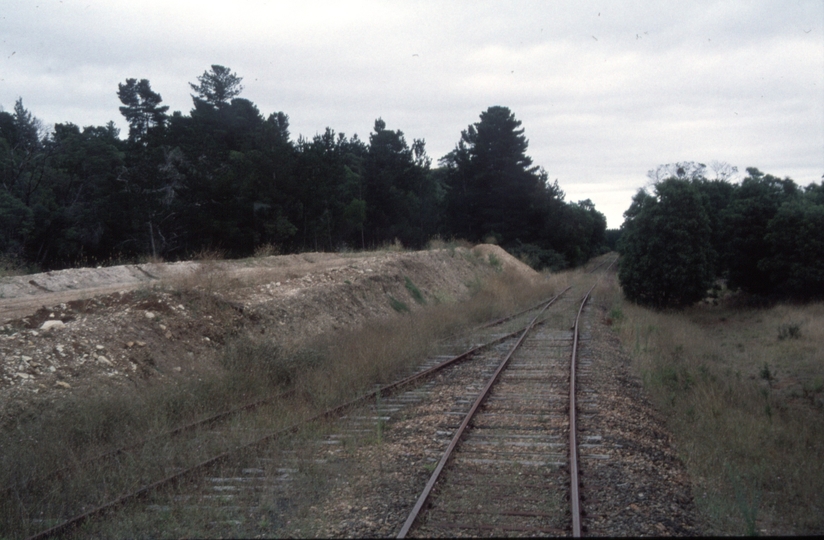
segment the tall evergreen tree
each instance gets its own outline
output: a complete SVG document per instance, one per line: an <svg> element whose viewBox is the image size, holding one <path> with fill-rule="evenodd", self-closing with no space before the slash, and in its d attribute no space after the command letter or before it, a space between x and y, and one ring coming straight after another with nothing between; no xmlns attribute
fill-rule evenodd
<svg viewBox="0 0 824 540"><path fill-rule="evenodd" d="M195 102L202 101L214 107L219 108L227 106L230 102L242 92L243 86L240 84L243 78L239 77L228 68L220 65L211 65L211 71L207 70L201 76L197 77L198 84L190 83L190 87L198 94L192 96Z"/></svg>
<svg viewBox="0 0 824 540"><path fill-rule="evenodd" d="M328 130L309 141L301 139L296 146L290 139L288 117L280 112L265 118L251 101L239 97L241 78L223 66L214 65L193 83L193 107L189 115L169 111L147 79L129 79L117 86L121 112L129 124L129 140L121 142L114 124L81 129L71 124L57 124L52 134L44 134L40 123L18 100L12 113L0 113L0 252L20 254L28 262L51 268L117 256L161 255L168 258L184 257L205 247L223 249L228 256L246 256L262 243L277 243L284 251L374 246L397 238L410 247L420 247L435 234L457 235L480 240L493 233L505 244L545 266L564 266L564 257L575 264L593 250L600 216L588 202L566 206L557 184L548 184L545 171L532 166L521 124L505 107L491 107L464 134L443 168L432 170L423 139L407 142L402 131L389 129L379 118L367 143ZM448 188L450 206L458 212L444 212ZM582 246L573 251L568 244L580 240Z"/></svg>
<svg viewBox="0 0 824 540"><path fill-rule="evenodd" d="M119 109L129 124L129 140L133 142L139 141L144 139L152 127L164 127L169 106L159 106L162 101L161 95L151 90L150 82L146 79L138 80L131 78L118 85L118 97L123 104Z"/></svg>
<svg viewBox="0 0 824 540"><path fill-rule="evenodd" d="M479 121L462 132L460 141L454 150L443 159L442 163L449 168L449 210L456 232L474 241L481 240L490 235L495 235L504 244L529 234L530 206L542 183L537 167L533 167L531 158L526 155L528 144L521 123L507 107L493 106L482 113Z"/></svg>
<svg viewBox="0 0 824 540"><path fill-rule="evenodd" d="M22 98L18 98L15 103L13 119L14 123L16 143L19 147L28 150L36 150L40 148L42 138L40 134L42 127L42 123L36 118L23 105Z"/></svg>
<svg viewBox="0 0 824 540"><path fill-rule="evenodd" d="M380 118L375 121L374 130L369 139L369 147L364 166L364 176L366 191L366 230L374 245L397 238L407 246L422 246L428 238L421 219L426 197L434 197L438 191L427 184L435 178L428 175L429 161L425 153L425 143L416 139L410 149L402 131L387 130L384 121Z"/></svg>

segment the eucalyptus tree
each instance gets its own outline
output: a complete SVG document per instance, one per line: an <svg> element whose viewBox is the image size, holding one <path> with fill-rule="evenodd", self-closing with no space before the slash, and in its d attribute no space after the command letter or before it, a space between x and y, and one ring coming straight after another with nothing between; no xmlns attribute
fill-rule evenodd
<svg viewBox="0 0 824 540"><path fill-rule="evenodd" d="M758 263L770 256L770 245L766 237L770 221L775 217L783 203L796 199L800 194L798 187L790 178L781 179L772 175L763 173L756 168L747 168L748 176L734 189L731 200L723 212L723 224L726 241L726 247L723 260L728 271L729 286L736 289L740 288L748 292L759 294L768 294L773 288L773 283L768 272Z"/></svg>
<svg viewBox="0 0 824 540"><path fill-rule="evenodd" d="M824 298L824 201L820 202L810 195L815 190L808 190L805 195L783 203L767 225L764 239L769 250L769 255L758 262L758 270L766 273L775 293L805 300Z"/></svg>
<svg viewBox="0 0 824 540"><path fill-rule="evenodd" d="M641 189L634 197L632 204L626 212L619 247L622 256L619 279L625 295L630 301L660 309L684 307L703 299L715 278L712 267L711 224L700 194L690 180L674 177L655 183L652 195Z"/></svg>

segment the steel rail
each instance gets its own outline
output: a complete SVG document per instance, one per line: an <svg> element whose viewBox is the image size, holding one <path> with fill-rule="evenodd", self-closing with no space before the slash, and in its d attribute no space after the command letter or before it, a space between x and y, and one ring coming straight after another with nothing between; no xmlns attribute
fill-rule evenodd
<svg viewBox="0 0 824 540"><path fill-rule="evenodd" d="M477 327L479 329L484 329L501 324L502 323L528 312L536 309L542 306L544 302L542 301L532 306L515 313L490 322ZM603 261L587 272L589 274L593 273L607 262ZM616 257L605 270L606 272L617 261Z"/></svg>
<svg viewBox="0 0 824 540"><path fill-rule="evenodd" d="M532 311L544 305L545 302L540 302L532 306L516 313L510 315L485 324L479 327L479 329L485 329L490 327L495 326L514 318L527 312Z"/></svg>
<svg viewBox="0 0 824 540"><path fill-rule="evenodd" d="M576 384L575 380L580 317L584 307L594 289L600 281L600 277L592 286L583 297L575 319L573 330L573 344L570 366L570 387L569 392L570 406L569 436L570 458L570 493L573 537L581 537L581 521L577 443ZM520 345L528 332L551 303L549 303L536 316L524 331L521 337L498 368L478 397L454 436L403 526L396 538L405 538L418 516L465 430L480 405L485 399L491 388L515 351ZM619 258L615 258L604 271L609 270ZM590 273L604 265L605 261L588 273Z"/></svg>
<svg viewBox="0 0 824 540"><path fill-rule="evenodd" d="M570 472L570 496L573 537L581 537L582 533L581 528L580 480L578 458L577 431L576 377L577 367L577 353L579 337L579 323L583 309L591 294L600 281L600 277L583 298L576 317L573 332L573 347L570 368L569 411L569 450ZM617 256L604 271L608 271L618 260Z"/></svg>
<svg viewBox="0 0 824 540"><path fill-rule="evenodd" d="M584 307L592 291L598 283L596 282L585 295L580 305L575 321L573 332L573 344L570 368L569 403L569 451L570 473L570 496L573 537L581 537L581 518L579 484L577 433L576 384L576 374L577 352L579 337L579 322Z"/></svg>
<svg viewBox="0 0 824 540"><path fill-rule="evenodd" d="M173 429L129 444L46 473L39 477L27 480L21 484L4 487L0 492L5 493L26 488L34 484L41 483L60 476L67 472L105 459L114 457L154 441L167 437L171 438L181 433L212 424L228 416L242 412L248 411L280 398L284 398L294 394L293 390L284 392L254 401L238 407L217 413L209 417L186 424Z"/></svg>
<svg viewBox="0 0 824 540"><path fill-rule="evenodd" d="M500 324L518 316L541 307L544 302L540 302L532 306L516 313L510 315L485 324L478 328L482 329L488 328ZM607 262L603 261L587 272L589 274L593 273ZM616 257L604 271L607 272L618 259Z"/></svg>
<svg viewBox="0 0 824 540"><path fill-rule="evenodd" d="M535 324L538 318L558 298L557 296L548 303L544 307L526 327L518 340L501 363L478 396L456 432L421 494L396 538L405 538L421 511L441 473L474 415L487 396L500 374L504 370L515 351L519 348L526 336Z"/></svg>
<svg viewBox="0 0 824 540"><path fill-rule="evenodd" d="M506 316L463 331L452 334L437 340L438 343L447 341L456 338L474 331L486 329L498 325L541 307L547 301L545 300L532 306L512 314Z"/></svg>
<svg viewBox="0 0 824 540"><path fill-rule="evenodd" d="M590 274L595 272L595 270L596 270L605 264L606 264L606 261L603 261L601 262L590 270L586 272L586 273Z"/></svg>
<svg viewBox="0 0 824 540"><path fill-rule="evenodd" d="M27 540L40 540L53 537L78 526L90 518L101 515L132 500L136 499L158 488L173 484L205 468L221 462L242 451L248 450L286 434L295 432L303 426L312 422L340 414L379 395L386 393L416 381L470 357L477 352L513 337L522 331L518 330L510 333L478 346L428 369L382 387L352 400L291 425L278 431L267 434L252 442L236 447L181 471L112 500L85 513L71 518L55 526L28 537ZM572 287L568 287L548 301L539 315Z"/></svg>

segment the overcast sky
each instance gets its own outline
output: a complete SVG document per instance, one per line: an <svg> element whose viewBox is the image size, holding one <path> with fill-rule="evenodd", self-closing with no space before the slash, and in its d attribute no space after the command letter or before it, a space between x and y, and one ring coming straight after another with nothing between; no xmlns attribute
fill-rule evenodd
<svg viewBox="0 0 824 540"><path fill-rule="evenodd" d="M410 145L413 138L425 139L433 163L453 149L463 130L491 105L508 106L523 123L531 156L566 193L568 202L590 198L607 217L609 228L618 228L636 190L647 183L646 172L659 164L680 161L727 161L741 170L753 166L780 177L789 176L802 185L821 180L824 169L824 1L814 0L700 2L532 1L238 1L2 0L0 11L0 107L11 112L17 97L43 123L70 122L80 125L102 125L113 119L126 135L126 124L118 112L117 85L129 78L146 78L171 109L188 113L192 107L189 84L213 64L227 66L243 78L243 96L256 104L264 116L281 110L289 115L292 137L310 137L328 128L367 140L377 117L384 118L388 129L402 129Z"/></svg>

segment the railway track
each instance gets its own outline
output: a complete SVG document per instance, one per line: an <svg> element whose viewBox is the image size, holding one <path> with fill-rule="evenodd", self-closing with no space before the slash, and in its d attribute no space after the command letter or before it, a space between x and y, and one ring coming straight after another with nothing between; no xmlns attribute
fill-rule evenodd
<svg viewBox="0 0 824 540"><path fill-rule="evenodd" d="M489 379L458 428L398 535L402 539L411 532L420 536L449 536L461 533L476 535L538 534L545 535L565 534L570 528L574 536L581 536L581 518L577 459L575 370L580 314L589 296L589 290L581 300L572 330L545 322L533 330L542 313L529 325ZM571 508L566 508L564 500L569 500Z"/></svg>
<svg viewBox="0 0 824 540"><path fill-rule="evenodd" d="M563 416L562 399L557 400L561 406L552 407L553 395L545 393L554 375L563 385L563 373L548 373L539 355L525 355L534 343L534 336L527 337L528 328L493 373L459 426L398 536L404 538L419 518L424 524L414 532L425 536L446 534L456 530L510 532L516 529L539 533L556 533L560 530L555 523L547 523L545 510L553 503L546 496L558 490L551 485L562 480L543 473L544 468L563 462L561 432L540 428ZM489 493L489 486L494 486L495 499L503 498L507 506L495 505ZM513 497L517 497L521 505L512 505ZM542 471L532 475L535 467ZM432 494L437 484L437 495Z"/></svg>
<svg viewBox="0 0 824 540"><path fill-rule="evenodd" d="M274 433L255 432L252 421L212 430L217 440L233 431L243 433L234 447L192 467L178 468L158 481L146 485L64 520L42 519L31 523L54 525L31 537L44 538L68 532L90 520L129 504L131 514L159 515L173 511L200 513L210 504L223 519L203 525L211 533L231 535L236 525L256 519L265 530L294 531L279 517L296 509L296 501L311 502L316 495L301 492L316 476L345 467L353 446L381 437L389 422L419 417L421 410L429 411L428 428L434 428L434 437L414 451L428 472L454 436L458 421L475 400L490 375L496 370L501 356L522 338L520 331L512 331L547 303L543 302L532 309L482 327L484 338L474 335L464 336L451 346L465 348L463 353L430 358L408 377L314 417L296 422ZM568 406L561 390L567 376L559 366L574 337L566 313L575 302L571 293L562 297L548 314L536 317L539 327L524 340L524 345L472 424L469 436L460 443L460 458L453 461L491 474L487 481L502 493L512 489L521 493L523 507L487 508L494 521L483 523L461 503L447 503L449 490L456 489L456 500L473 501L472 493L489 491L465 473L451 473L447 476L455 482L438 486L432 508L451 511L448 518L427 518L422 528L412 528L412 534L450 534L462 530L471 534L524 533L558 534L570 529L565 523L569 512L561 509L563 486L569 485L566 467L561 465L566 446L562 440L570 432L563 417ZM311 421L324 433L304 439L300 432ZM549 350L560 358L549 365L539 352ZM276 414L277 403L255 409L262 414ZM401 521L387 519L386 530L396 533ZM470 517L474 528L462 529L461 514ZM410 508L408 492L395 505ZM543 425L544 432L529 432L536 425ZM432 412L446 404L446 414Z"/></svg>
<svg viewBox="0 0 824 540"><path fill-rule="evenodd" d="M76 462L67 464L60 468L37 477L20 479L15 485L0 487L0 491L4 496L8 496L15 492L21 492L32 486L41 485L54 479L59 479L64 476L79 468L98 464L105 466L107 461L111 461L126 453L133 453L143 447L159 440L167 439L210 426L219 422L225 422L238 415L247 413L257 408L291 396L295 393L291 390L265 397L235 408L213 414L201 419L187 423L168 431L146 438L134 441L128 444ZM501 325L542 307L545 302L541 302L528 308L510 315L479 326L479 330ZM425 369L438 368L434 365L427 364ZM451 336L453 341L462 336ZM444 342L450 338L444 338Z"/></svg>
<svg viewBox="0 0 824 540"><path fill-rule="evenodd" d="M506 332L489 343L473 345L460 354L437 357L422 365L417 372L393 384L380 388L358 399L326 411L314 417L295 422L274 433L261 434L255 427L254 416L271 416L277 414L278 400L287 397L287 394L271 397L185 425L163 434L125 446L62 468L39 478L25 479L17 485L3 488L4 495L18 499L21 517L25 520L19 527L28 534L39 529L31 538L46 538L65 533L96 517L160 488L173 485L208 467L212 467L230 458L233 454L250 449L299 429L301 425L321 418L332 417L363 402L414 382L450 365L470 357L479 350L507 337ZM135 476L124 478L118 476L125 462L138 461L141 454L161 457L170 437L180 437L190 433L193 454L201 453L204 445L214 448L212 458L194 463L185 454L186 443L182 444L184 451L168 460L142 460L163 462L165 466L160 470L151 467L137 471ZM59 496L61 491L74 492L83 491L65 484L75 481L71 473L81 468L93 469L99 473L92 479L93 483L107 485L105 493L120 492L124 494L109 500L96 499L67 501ZM500 327L522 316L527 310L489 324ZM453 348L470 343L474 337L468 335L458 339ZM143 482L151 477L158 478L153 482ZM133 484L141 485L136 489L128 489Z"/></svg>

